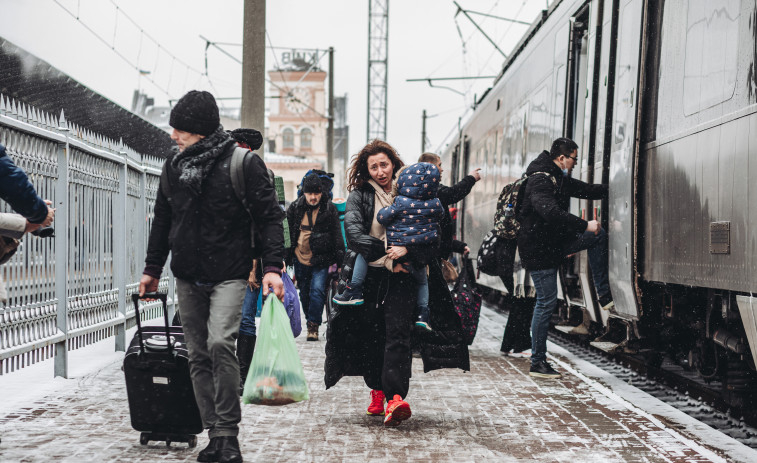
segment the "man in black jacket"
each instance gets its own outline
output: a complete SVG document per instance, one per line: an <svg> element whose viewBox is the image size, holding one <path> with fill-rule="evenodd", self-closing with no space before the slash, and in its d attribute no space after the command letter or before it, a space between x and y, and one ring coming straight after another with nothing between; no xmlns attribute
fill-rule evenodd
<svg viewBox="0 0 757 463"><path fill-rule="evenodd" d="M307 322L307 341L318 341L318 330L322 320L323 309L326 298L326 287L329 267L333 264L341 265L344 258L344 242L337 210L324 192L322 182L317 174L311 173L302 180L303 195L289 205L287 216L291 240L291 248L287 250L287 264L294 265L296 278L300 292L300 299Z"/></svg>
<svg viewBox="0 0 757 463"><path fill-rule="evenodd" d="M528 179L519 213L520 229L517 243L523 267L529 271L536 291L536 303L531 325L532 343L530 376L549 378L559 378L560 374L553 369L546 360L546 343L550 318L557 304L557 274L559 266L566 256L588 248L590 265L597 292L600 296L600 304L605 310L613 306L607 271L607 235L597 220L586 221L567 212L570 197L589 199L607 198L608 189L606 185L591 185L572 178L570 174L577 161L577 144L568 138L559 138L553 142L551 150L542 152L527 168Z"/></svg>
<svg viewBox="0 0 757 463"><path fill-rule="evenodd" d="M445 212L443 219L439 223L441 231L441 242L439 248L439 256L443 259L449 259L451 254L455 252L466 255L471 251L465 242L454 239L455 229L455 225L452 219L449 211L449 207L465 198L470 192L477 181L481 180L480 167L472 170L469 174L456 184L450 187L440 184L438 189L437 196L444 208ZM438 167L441 175L443 172L441 157L434 153L428 152L421 155L418 162L427 162L432 163Z"/></svg>
<svg viewBox="0 0 757 463"><path fill-rule="evenodd" d="M247 154L243 165L248 212L237 197L231 183L230 162L236 143L220 125L219 112L214 98L209 92L191 91L178 101L171 113L169 123L174 130L171 136L179 150L165 161L156 201L144 270L139 289L140 294L156 291L168 253L172 254L171 269L176 277L182 323L189 353L190 374L204 427L209 429L210 444L197 456L200 462L243 462L237 437L241 413L238 391L239 383L239 364L235 355L235 345L240 323L242 302L253 259L251 236L252 220L259 235L263 266L263 295L268 294L270 286L279 298L283 298L282 266L283 260L283 213L261 157Z"/></svg>

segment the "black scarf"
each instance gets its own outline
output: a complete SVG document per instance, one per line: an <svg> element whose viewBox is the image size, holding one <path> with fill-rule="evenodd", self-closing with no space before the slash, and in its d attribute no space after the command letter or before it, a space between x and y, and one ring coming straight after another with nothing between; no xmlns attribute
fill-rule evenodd
<svg viewBox="0 0 757 463"><path fill-rule="evenodd" d="M190 190L195 196L199 196L202 191L202 183L214 166L217 159L227 148L235 142L227 132L219 125L215 132L194 144L189 146L182 152L176 153L171 160L171 166L180 171L179 182L181 186Z"/></svg>

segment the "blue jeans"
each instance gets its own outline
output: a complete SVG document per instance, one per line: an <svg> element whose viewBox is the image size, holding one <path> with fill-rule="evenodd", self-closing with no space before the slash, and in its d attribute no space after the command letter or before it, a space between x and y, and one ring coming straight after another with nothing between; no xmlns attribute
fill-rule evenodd
<svg viewBox="0 0 757 463"><path fill-rule="evenodd" d="M532 348L531 364L534 365L546 359L546 346L549 323L553 312L557 305L557 268L530 271L536 293L536 302L531 324ZM609 285L607 263L607 234L603 228L597 235L591 232L584 232L564 248L563 252L565 256L588 248L588 256L597 294L603 296L609 292Z"/></svg>
<svg viewBox="0 0 757 463"><path fill-rule="evenodd" d="M362 287L368 270L368 266L366 260L362 255L358 253L354 263L352 275L349 287L356 290L362 291Z"/></svg>
<svg viewBox="0 0 757 463"><path fill-rule="evenodd" d="M417 307L420 313L425 314L425 319L428 320L428 311L429 293L428 280L425 266L419 269L411 269L410 273L415 281L417 286Z"/></svg>
<svg viewBox="0 0 757 463"><path fill-rule="evenodd" d="M242 317L239 330L241 335L242 334L249 336L256 336L256 323L255 319L258 309L258 298L260 289L251 289L249 285L247 285L242 307Z"/></svg>
<svg viewBox="0 0 757 463"><path fill-rule="evenodd" d="M303 265L295 259L294 265L296 277L300 291L300 298L302 309L307 321L320 325L322 321L323 310L326 297L326 285L328 277L328 267L315 267Z"/></svg>

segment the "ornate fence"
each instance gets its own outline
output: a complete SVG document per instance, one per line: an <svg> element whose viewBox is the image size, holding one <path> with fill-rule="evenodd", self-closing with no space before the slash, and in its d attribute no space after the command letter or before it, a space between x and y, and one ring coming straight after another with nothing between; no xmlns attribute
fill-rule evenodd
<svg viewBox="0 0 757 463"><path fill-rule="evenodd" d="M25 236L16 255L0 269L8 291L8 303L0 309L0 375L54 356L56 376L68 376L68 352L112 336L117 351L126 347L125 331L135 325L135 314L128 295L136 291L141 273L163 159L137 153L119 142L104 138L66 121L64 114L55 117L14 101L0 94L0 142L17 165L25 170L41 197L52 200L56 209L55 238ZM167 271L160 284L160 290L169 292L169 307L173 310L174 280ZM154 303L146 306L141 319L154 318L162 314L160 306ZM0 211L9 212L7 204L0 204Z"/></svg>

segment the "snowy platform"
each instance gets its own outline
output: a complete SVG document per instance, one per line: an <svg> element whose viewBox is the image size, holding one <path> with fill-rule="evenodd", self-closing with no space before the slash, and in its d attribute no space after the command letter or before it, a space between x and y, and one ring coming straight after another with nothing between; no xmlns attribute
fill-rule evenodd
<svg viewBox="0 0 757 463"><path fill-rule="evenodd" d="M503 356L498 350L506 317L485 307L476 340L471 347L471 371L445 370L423 374L420 360L416 359L408 398L414 416L398 428L384 429L381 417L366 416L369 394L361 378L345 378L328 392L323 387L324 341L306 342L303 335L297 342L311 390L311 400L281 407L244 405L240 439L245 461L454 462L706 462L757 461L757 452L749 448L558 348L550 344L553 365L564 375L560 380L535 379L528 376L529 360ZM123 353L112 353L112 339L72 353L70 360L74 372L71 379L53 379L51 361L0 377L0 462L91 462L193 462L208 439L203 433L195 450L178 443L169 448L162 443L140 446L139 435L130 425L123 374L120 369Z"/></svg>

